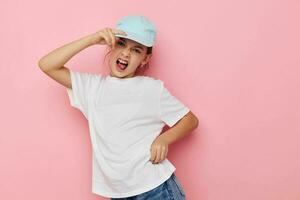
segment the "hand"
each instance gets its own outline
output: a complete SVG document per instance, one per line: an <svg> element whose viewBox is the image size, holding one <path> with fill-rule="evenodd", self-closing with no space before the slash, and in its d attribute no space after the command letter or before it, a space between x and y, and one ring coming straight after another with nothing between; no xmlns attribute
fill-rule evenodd
<svg viewBox="0 0 300 200"><path fill-rule="evenodd" d="M91 35L92 39L92 44L106 44L113 48L114 48L116 39L115 36L115 34L120 34L126 36L126 33L120 30L116 29L109 28L105 28Z"/></svg>
<svg viewBox="0 0 300 200"><path fill-rule="evenodd" d="M164 139L163 134L161 134L155 139L151 146L151 150L150 148L151 153L151 157L150 159L154 165L155 164L158 163L162 161L166 158L168 151L168 142Z"/></svg>

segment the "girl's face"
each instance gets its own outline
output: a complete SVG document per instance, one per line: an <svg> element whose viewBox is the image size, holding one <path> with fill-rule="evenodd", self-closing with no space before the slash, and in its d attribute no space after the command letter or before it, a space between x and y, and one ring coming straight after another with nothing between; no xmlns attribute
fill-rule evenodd
<svg viewBox="0 0 300 200"><path fill-rule="evenodd" d="M110 73L111 76L122 78L126 78L133 77L137 68L141 65L145 65L149 60L151 56L151 54L147 54L147 47L141 44L129 39L116 37L116 39L115 48L112 49L109 62L111 72Z"/></svg>

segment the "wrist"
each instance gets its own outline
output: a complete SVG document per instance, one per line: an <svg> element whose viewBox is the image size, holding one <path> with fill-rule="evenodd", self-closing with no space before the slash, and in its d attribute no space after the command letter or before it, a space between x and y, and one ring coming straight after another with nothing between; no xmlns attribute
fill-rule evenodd
<svg viewBox="0 0 300 200"><path fill-rule="evenodd" d="M83 38L86 42L87 45L90 46L96 44L96 42L94 34L90 34L92 35L88 35Z"/></svg>
<svg viewBox="0 0 300 200"><path fill-rule="evenodd" d="M163 140L169 145L173 143L174 141L174 133L173 135L171 131L170 133L170 129L166 131L159 136L163 139L161 140Z"/></svg>

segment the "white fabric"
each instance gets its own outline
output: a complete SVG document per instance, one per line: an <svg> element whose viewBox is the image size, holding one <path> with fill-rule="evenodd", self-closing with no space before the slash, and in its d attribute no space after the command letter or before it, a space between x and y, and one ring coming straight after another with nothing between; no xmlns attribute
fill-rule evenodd
<svg viewBox="0 0 300 200"><path fill-rule="evenodd" d="M93 171L92 192L99 195L110 198L119 198L133 196L150 190L158 186L170 177L172 173L176 170L175 166L167 159L158 164L154 164L150 161L151 155L150 148L152 143L161 132L165 124L171 127L177 123L180 119L191 110L183 104L168 91L161 80L146 76L137 76L124 79L120 78L70 70L72 85L72 89L67 88L70 104L81 111L88 121L93 153Z"/></svg>

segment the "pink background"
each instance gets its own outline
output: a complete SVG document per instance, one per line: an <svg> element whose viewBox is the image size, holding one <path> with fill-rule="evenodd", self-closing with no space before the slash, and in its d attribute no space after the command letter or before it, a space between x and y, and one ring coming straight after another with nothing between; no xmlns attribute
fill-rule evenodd
<svg viewBox="0 0 300 200"><path fill-rule="evenodd" d="M91 192L91 144L89 136L87 122L82 114L70 106L65 88L44 74L37 65L39 59L52 50L81 37L95 32L107 26L112 27L120 17L130 14L142 14L150 18L158 28L157 44L154 49L153 59L147 75L163 80L170 92L189 107L199 117L199 127L188 136L169 147L168 159L177 167L176 174L185 189L188 200L300 200L300 147L300 96L299 91L300 37L299 18L300 2L295 0L265 0L159 1L72 1L68 0L36 1L19 1L5 0L0 2L1 44L1 80L0 173L0 199L21 200L63 200L67 199L80 200L105 199ZM107 73L107 67L102 65L105 50L104 46L98 45L85 49L70 60L66 66L74 70L98 73Z"/></svg>

